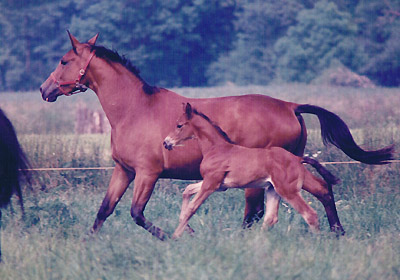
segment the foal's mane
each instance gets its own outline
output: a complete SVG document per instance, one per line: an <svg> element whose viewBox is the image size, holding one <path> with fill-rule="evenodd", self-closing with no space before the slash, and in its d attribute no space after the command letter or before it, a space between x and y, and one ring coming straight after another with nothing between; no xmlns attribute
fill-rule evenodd
<svg viewBox="0 0 400 280"><path fill-rule="evenodd" d="M216 130L228 143L232 144L236 144L236 143L232 141L229 137L219 126L209 119L209 117L204 114L200 112L195 109L193 109L193 113L201 117L210 123Z"/></svg>
<svg viewBox="0 0 400 280"><path fill-rule="evenodd" d="M102 46L90 45L90 48L91 52L94 51L96 57L110 60L110 61L118 63L125 67L128 70L138 78L143 84L143 89L145 93L150 95L159 92L159 88L155 86L150 86L147 82L142 79L140 75L140 71L137 67L133 65L131 61L123 55L119 55L117 51L108 49L106 47Z"/></svg>

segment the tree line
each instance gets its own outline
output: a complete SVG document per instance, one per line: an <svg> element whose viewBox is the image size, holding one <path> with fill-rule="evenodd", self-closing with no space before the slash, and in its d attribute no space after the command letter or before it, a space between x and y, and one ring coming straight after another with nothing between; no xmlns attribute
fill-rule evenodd
<svg viewBox="0 0 400 280"><path fill-rule="evenodd" d="M296 82L311 82L334 64L340 64L359 74L365 75L381 86L400 86L400 0L394 0L242 0L102 0L98 1L78 0L53 1L47 0L0 0L0 91L13 91L37 89L55 67L61 57L71 47L65 30L69 30L83 42L99 32L98 44L117 51L131 60L141 71L143 78L150 83L162 86L208 86L232 82L240 85L251 84L265 85L273 81Z"/></svg>

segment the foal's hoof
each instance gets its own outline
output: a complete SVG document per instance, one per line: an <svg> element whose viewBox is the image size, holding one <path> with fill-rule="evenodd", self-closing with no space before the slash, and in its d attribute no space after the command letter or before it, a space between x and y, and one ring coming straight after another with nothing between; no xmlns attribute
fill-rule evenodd
<svg viewBox="0 0 400 280"><path fill-rule="evenodd" d="M171 236L171 240L176 241L179 239L179 236L178 236L174 234Z"/></svg>
<svg viewBox="0 0 400 280"><path fill-rule="evenodd" d="M189 235L193 236L195 232L191 226L189 225L187 225L185 229L185 230Z"/></svg>

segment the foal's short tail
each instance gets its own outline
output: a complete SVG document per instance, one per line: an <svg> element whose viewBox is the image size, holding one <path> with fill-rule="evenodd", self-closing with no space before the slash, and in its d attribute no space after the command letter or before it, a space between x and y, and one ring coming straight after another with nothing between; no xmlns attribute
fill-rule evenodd
<svg viewBox="0 0 400 280"><path fill-rule="evenodd" d="M296 114L306 113L315 114L319 119L321 127L321 133L324 144L331 143L341 150L351 158L366 164L385 164L393 159L394 146L392 145L379 150L371 151L365 151L356 144L349 129L342 119L335 114L317 106L309 105L299 105L295 110Z"/></svg>
<svg viewBox="0 0 400 280"><path fill-rule="evenodd" d="M316 160L308 157L303 157L302 163L306 163L309 164L314 167L317 171L323 178L327 183L330 186L337 184L340 182L340 179L339 179L335 176L328 170L323 166Z"/></svg>

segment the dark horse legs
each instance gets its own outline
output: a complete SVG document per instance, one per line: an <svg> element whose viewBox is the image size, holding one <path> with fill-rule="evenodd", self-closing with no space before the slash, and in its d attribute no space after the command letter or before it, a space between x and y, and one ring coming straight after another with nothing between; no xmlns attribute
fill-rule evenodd
<svg viewBox="0 0 400 280"><path fill-rule="evenodd" d="M264 189L245 189L245 196L246 202L244 214L244 218L242 226L244 228L250 228L254 223L259 221L263 217L264 213L265 193ZM295 155L299 156L303 156L306 144L307 138L307 132L305 127L305 123L303 117L299 114L295 114L298 120L301 128L301 132L297 142L294 146L286 148ZM280 198L275 192L273 188L270 188L268 192L270 197L267 197L267 208L269 204L269 208L267 211L269 216L268 219L270 221L274 221L269 225L271 226L278 221L278 211Z"/></svg>
<svg viewBox="0 0 400 280"><path fill-rule="evenodd" d="M98 213L91 232L94 233L98 232L104 222L112 213L131 182L135 179L134 193L132 202L131 215L135 222L140 226L141 226L161 240L166 239L166 234L159 228L155 226L150 222L146 220L143 214L144 209L153 191L155 183L158 178L158 175L154 176L145 176L128 171L119 164L117 163L115 168L106 194Z"/></svg>
<svg viewBox="0 0 400 280"><path fill-rule="evenodd" d="M264 213L264 189L245 189L245 196L246 202L245 209L244 218L242 226L244 228L249 228L254 224L252 223L257 222L263 217Z"/></svg>
<svg viewBox="0 0 400 280"><path fill-rule="evenodd" d="M161 240L165 240L167 237L167 235L162 229L155 226L149 221L145 219L143 212L150 197L154 189L155 184L158 178L159 174L147 174L142 172L136 174L133 196L131 208L131 215L137 225L141 226L149 232L154 236Z"/></svg>
<svg viewBox="0 0 400 280"><path fill-rule="evenodd" d="M134 178L134 174L129 174L124 170L122 166L117 163L114 169L110 183L106 194L101 205L92 229L92 233L98 232L104 222L113 212L117 204Z"/></svg>

